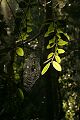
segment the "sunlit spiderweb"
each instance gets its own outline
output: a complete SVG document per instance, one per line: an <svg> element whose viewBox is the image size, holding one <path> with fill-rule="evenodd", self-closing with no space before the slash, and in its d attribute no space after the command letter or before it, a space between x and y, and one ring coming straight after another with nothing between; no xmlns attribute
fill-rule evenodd
<svg viewBox="0 0 80 120"><path fill-rule="evenodd" d="M38 78L39 78L40 74L40 59L34 54L36 53L31 53L27 58L26 60L25 58L24 66L23 70L24 69L23 75L23 79L24 87L26 91L30 91L33 86Z"/></svg>

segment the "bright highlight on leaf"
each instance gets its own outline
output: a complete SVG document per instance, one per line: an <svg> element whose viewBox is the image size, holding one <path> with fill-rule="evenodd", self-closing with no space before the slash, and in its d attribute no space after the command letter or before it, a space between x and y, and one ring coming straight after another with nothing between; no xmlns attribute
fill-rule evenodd
<svg viewBox="0 0 80 120"><path fill-rule="evenodd" d="M55 58L58 63L62 62L61 61L60 57L57 55L55 55Z"/></svg>
<svg viewBox="0 0 80 120"><path fill-rule="evenodd" d="M46 73L50 66L50 62L47 64L46 64L41 73L41 75L45 74Z"/></svg>
<svg viewBox="0 0 80 120"><path fill-rule="evenodd" d="M47 46L47 49L53 48L55 44L50 45L49 43Z"/></svg>
<svg viewBox="0 0 80 120"><path fill-rule="evenodd" d="M56 33L57 36L60 40L61 37L59 33Z"/></svg>
<svg viewBox="0 0 80 120"><path fill-rule="evenodd" d="M55 36L54 38L49 40L49 44L55 43Z"/></svg>
<svg viewBox="0 0 80 120"><path fill-rule="evenodd" d="M52 57L54 53L52 52L48 55L47 59L51 58Z"/></svg>
<svg viewBox="0 0 80 120"><path fill-rule="evenodd" d="M62 69L60 64L55 61L52 61L52 64L54 68L58 71L61 71Z"/></svg>
<svg viewBox="0 0 80 120"><path fill-rule="evenodd" d="M70 38L67 33L64 33L64 35L68 38L66 39L70 40Z"/></svg>
<svg viewBox="0 0 80 120"><path fill-rule="evenodd" d="M22 90L19 88L18 89L18 96L21 97L22 101L24 99L24 95Z"/></svg>
<svg viewBox="0 0 80 120"><path fill-rule="evenodd" d="M24 56L24 52L22 48L18 47L16 50L16 53L20 56Z"/></svg>
<svg viewBox="0 0 80 120"><path fill-rule="evenodd" d="M43 69L41 74L44 75L42 74L46 74L45 73L48 69L50 66L51 61L53 66L57 71L61 71L62 69L60 64L61 62L61 57L60 59L59 54L61 54L65 53L65 50L61 48L63 47L63 46L68 44L68 42L66 41L70 40L70 37L66 34L68 33L64 33L61 29L56 29L56 33L54 27L53 28L53 23L51 23L48 28L48 30L45 34L44 37L47 37L51 34L49 33L53 34L52 33L54 34L55 33L54 37L53 38L49 40L49 42L47 46L47 50L48 49L52 48L52 52L47 56L47 61L43 62L46 63L47 63Z"/></svg>
<svg viewBox="0 0 80 120"><path fill-rule="evenodd" d="M52 22L48 28L48 30L45 34L44 37L48 37L50 33L54 32L53 24Z"/></svg>
<svg viewBox="0 0 80 120"><path fill-rule="evenodd" d="M61 40L63 39L58 39L59 42L58 43L59 46L62 46L68 44L68 42Z"/></svg>
<svg viewBox="0 0 80 120"><path fill-rule="evenodd" d="M61 54L65 52L63 49L58 49L58 54Z"/></svg>
<svg viewBox="0 0 80 120"><path fill-rule="evenodd" d="M49 39L49 44L47 45L47 49L53 48L55 44L55 38L54 38L50 40Z"/></svg>

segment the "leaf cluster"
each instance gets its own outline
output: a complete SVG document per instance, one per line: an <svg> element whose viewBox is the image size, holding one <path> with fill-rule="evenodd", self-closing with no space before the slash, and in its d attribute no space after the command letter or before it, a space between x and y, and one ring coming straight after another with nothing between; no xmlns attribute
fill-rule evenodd
<svg viewBox="0 0 80 120"><path fill-rule="evenodd" d="M59 29L55 30L55 28L54 29L53 24L52 22L48 28L48 30L45 34L44 37L48 37L50 34L50 33L54 34L54 31L57 31L56 32L53 38L49 40L49 44L47 45L47 49L51 49L53 51L50 53L49 54L47 57L47 61L43 62L46 63L47 63L43 69L41 74L43 74L41 75L45 74L45 73L49 68L51 63L52 65L57 71L61 71L62 69L60 64L61 62L60 54L66 53L65 52L65 50L61 48L63 48L63 46L68 45L68 42L66 42L70 40L70 37L66 34L68 33L65 33L61 30ZM65 37L66 37L67 41L63 40L61 36L62 33Z"/></svg>

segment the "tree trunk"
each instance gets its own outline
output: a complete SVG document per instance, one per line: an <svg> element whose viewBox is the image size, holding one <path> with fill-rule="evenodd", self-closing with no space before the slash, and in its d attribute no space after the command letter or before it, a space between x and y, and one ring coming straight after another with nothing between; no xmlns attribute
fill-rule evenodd
<svg viewBox="0 0 80 120"><path fill-rule="evenodd" d="M46 98L47 110L47 114L45 118L45 120L58 120L58 114L59 110L58 107L59 109L58 104L59 106L58 102L59 104L58 97L58 76L59 76L57 71L55 70L54 69L51 65L49 69L45 74L44 77L46 88ZM50 4L46 4L46 20L51 19L52 19L53 15L52 17L52 3L48 3L51 1L49 0L45 0L47 1L45 2ZM49 38L46 38L45 40L44 47L45 45L44 56L44 61L46 59L48 54L49 54L50 51L46 50L46 47L49 41Z"/></svg>

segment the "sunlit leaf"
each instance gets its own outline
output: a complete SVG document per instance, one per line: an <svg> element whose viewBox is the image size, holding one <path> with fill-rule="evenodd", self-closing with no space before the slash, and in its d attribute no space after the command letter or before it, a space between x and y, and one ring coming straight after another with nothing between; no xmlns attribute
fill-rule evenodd
<svg viewBox="0 0 80 120"><path fill-rule="evenodd" d="M23 33L21 36L22 41L23 40L24 40L28 39L26 38L30 36L26 33L27 34Z"/></svg>
<svg viewBox="0 0 80 120"><path fill-rule="evenodd" d="M47 47L47 49L53 48L55 44L48 44Z"/></svg>
<svg viewBox="0 0 80 120"><path fill-rule="evenodd" d="M49 36L49 32L47 31L44 36L44 37L48 37Z"/></svg>
<svg viewBox="0 0 80 120"><path fill-rule="evenodd" d="M29 33L33 30L32 29L31 27L27 27L27 33Z"/></svg>
<svg viewBox="0 0 80 120"><path fill-rule="evenodd" d="M18 47L16 50L16 53L20 56L24 56L24 52L22 48Z"/></svg>
<svg viewBox="0 0 80 120"><path fill-rule="evenodd" d="M63 31L59 29L57 29L57 33L63 33Z"/></svg>
<svg viewBox="0 0 80 120"><path fill-rule="evenodd" d="M63 49L58 49L58 53L61 54L65 52Z"/></svg>
<svg viewBox="0 0 80 120"><path fill-rule="evenodd" d="M61 71L62 70L61 66L58 62L54 61L52 61L52 64L54 68L58 71Z"/></svg>
<svg viewBox="0 0 80 120"><path fill-rule="evenodd" d="M49 32L53 31L54 33L53 23L52 22L48 28L48 32Z"/></svg>
<svg viewBox="0 0 80 120"><path fill-rule="evenodd" d="M55 43L55 36L53 39L49 40L49 44L47 45L47 49L49 49L53 47L54 47Z"/></svg>
<svg viewBox="0 0 80 120"><path fill-rule="evenodd" d="M57 33L61 33L65 35L66 36L69 41L70 39L70 38L68 34L63 32L63 31L59 29L58 28Z"/></svg>
<svg viewBox="0 0 80 120"><path fill-rule="evenodd" d="M19 74L17 72L15 75L15 80L19 80L20 78Z"/></svg>
<svg viewBox="0 0 80 120"><path fill-rule="evenodd" d="M19 36L19 37L17 41L15 42L17 43L21 41L24 41L30 36L26 33L27 34L23 33Z"/></svg>
<svg viewBox="0 0 80 120"><path fill-rule="evenodd" d="M55 36L53 39L49 40L49 44L51 44L55 42Z"/></svg>
<svg viewBox="0 0 80 120"><path fill-rule="evenodd" d="M47 70L48 70L50 66L50 62L47 64L46 64L41 73L41 75L45 74Z"/></svg>
<svg viewBox="0 0 80 120"><path fill-rule="evenodd" d="M48 28L48 30L45 34L44 37L48 37L50 33L54 32L53 24L52 22Z"/></svg>
<svg viewBox="0 0 80 120"><path fill-rule="evenodd" d="M18 89L18 96L22 99L24 99L24 95L22 90L19 88Z"/></svg>
<svg viewBox="0 0 80 120"><path fill-rule="evenodd" d="M58 63L62 62L61 61L60 57L57 55L55 55L55 58Z"/></svg>
<svg viewBox="0 0 80 120"><path fill-rule="evenodd" d="M47 59L51 58L54 54L52 51L48 56Z"/></svg>
<svg viewBox="0 0 80 120"><path fill-rule="evenodd" d="M55 51L57 55L58 53L57 52L58 48L59 47L55 47Z"/></svg>
<svg viewBox="0 0 80 120"><path fill-rule="evenodd" d="M47 31L44 36L44 37L48 37L50 33L54 32L54 30L50 31Z"/></svg>
<svg viewBox="0 0 80 120"><path fill-rule="evenodd" d="M59 42L58 43L59 46L62 46L68 44L68 42L61 40L63 39L58 39Z"/></svg>
<svg viewBox="0 0 80 120"><path fill-rule="evenodd" d="M28 37L30 36L26 33L22 33L19 38L19 39L26 40L27 36Z"/></svg>
<svg viewBox="0 0 80 120"><path fill-rule="evenodd" d="M70 38L68 34L66 33L63 34L68 38L66 39L70 40Z"/></svg>
<svg viewBox="0 0 80 120"><path fill-rule="evenodd" d="M61 38L60 34L58 33L56 34L59 39Z"/></svg>

